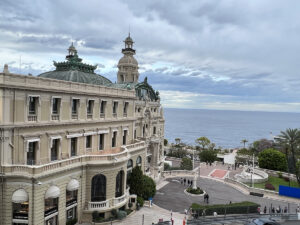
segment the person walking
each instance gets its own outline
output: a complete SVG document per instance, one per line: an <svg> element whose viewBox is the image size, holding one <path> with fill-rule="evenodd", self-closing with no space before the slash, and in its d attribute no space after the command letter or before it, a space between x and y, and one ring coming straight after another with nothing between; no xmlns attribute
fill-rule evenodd
<svg viewBox="0 0 300 225"><path fill-rule="evenodd" d="M187 181L188 185L189 187L190 185L190 180Z"/></svg>
<svg viewBox="0 0 300 225"><path fill-rule="evenodd" d="M209 204L209 195L207 193L207 204Z"/></svg>
<svg viewBox="0 0 300 225"><path fill-rule="evenodd" d="M181 176L180 181L180 183L183 184L183 178Z"/></svg>
<svg viewBox="0 0 300 225"><path fill-rule="evenodd" d="M191 180L190 185L192 188L193 182L193 181Z"/></svg>
<svg viewBox="0 0 300 225"><path fill-rule="evenodd" d="M264 214L268 213L267 212L267 207L265 205L264 210Z"/></svg>
<svg viewBox="0 0 300 225"><path fill-rule="evenodd" d="M184 178L184 187L186 183L186 178Z"/></svg>

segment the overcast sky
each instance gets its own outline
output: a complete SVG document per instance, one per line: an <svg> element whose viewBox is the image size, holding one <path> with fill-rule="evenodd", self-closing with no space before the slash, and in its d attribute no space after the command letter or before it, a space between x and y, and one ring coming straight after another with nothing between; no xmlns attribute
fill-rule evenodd
<svg viewBox="0 0 300 225"><path fill-rule="evenodd" d="M160 91L164 107L245 110L300 112L300 59L300 1L254 0L225 0L193 0L185 1L167 0L135 0L130 1L114 0L87 0L83 1L67 0L0 0L0 65L9 64L10 71L36 75L54 69L52 60L63 61L69 45L73 40L81 58L87 63L98 64L97 72L115 81L117 72L116 65L121 56L121 47L130 27L131 35L135 42L136 55L140 68L140 81L146 76L153 88ZM21 57L21 70L19 67Z"/></svg>

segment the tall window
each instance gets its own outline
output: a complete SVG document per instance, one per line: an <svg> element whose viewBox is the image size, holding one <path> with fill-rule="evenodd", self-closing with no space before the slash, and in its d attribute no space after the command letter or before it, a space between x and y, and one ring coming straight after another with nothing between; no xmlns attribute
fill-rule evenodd
<svg viewBox="0 0 300 225"><path fill-rule="evenodd" d="M156 127L153 127L153 135L157 134L156 133Z"/></svg>
<svg viewBox="0 0 300 225"><path fill-rule="evenodd" d="M76 138L71 138L71 157L76 156L77 152L77 138L75 137Z"/></svg>
<svg viewBox="0 0 300 225"><path fill-rule="evenodd" d="M137 166L141 166L142 162L142 160L141 156L138 156L137 161L136 159L136 164Z"/></svg>
<svg viewBox="0 0 300 225"><path fill-rule="evenodd" d="M92 178L91 196L91 200L92 202L96 202L105 201L106 199L106 178L104 175L100 174L96 175Z"/></svg>
<svg viewBox="0 0 300 225"><path fill-rule="evenodd" d="M117 131L114 131L112 137L112 147L116 147Z"/></svg>
<svg viewBox="0 0 300 225"><path fill-rule="evenodd" d="M132 170L133 166L133 162L130 158L127 163L127 183L128 185L128 181L130 177Z"/></svg>
<svg viewBox="0 0 300 225"><path fill-rule="evenodd" d="M105 135L104 137L105 134L100 134L99 137L99 150L103 150L104 148L104 139Z"/></svg>
<svg viewBox="0 0 300 225"><path fill-rule="evenodd" d="M35 165L36 163L36 152L37 142L29 142L28 145L27 160L27 165Z"/></svg>
<svg viewBox="0 0 300 225"><path fill-rule="evenodd" d="M91 148L92 146L92 136L90 135L88 136L86 136L86 148Z"/></svg>
<svg viewBox="0 0 300 225"><path fill-rule="evenodd" d="M113 104L113 116L116 117L117 115L118 106L118 102L114 101Z"/></svg>
<svg viewBox="0 0 300 225"><path fill-rule="evenodd" d="M134 133L134 139L138 138L137 137L137 132L135 128Z"/></svg>
<svg viewBox="0 0 300 225"><path fill-rule="evenodd" d="M123 145L126 145L127 140L127 136L128 132L127 130L122 131L124 132L123 135Z"/></svg>
<svg viewBox="0 0 300 225"><path fill-rule="evenodd" d="M78 113L78 111L79 99L72 99L72 113L73 115L77 115Z"/></svg>
<svg viewBox="0 0 300 225"><path fill-rule="evenodd" d="M88 100L87 103L87 115L89 117L87 118L92 117L94 104L94 100Z"/></svg>
<svg viewBox="0 0 300 225"><path fill-rule="evenodd" d="M116 184L115 197L118 198L116 197L121 197L123 194L123 188L124 184L123 186L124 173L123 171L119 171L116 177Z"/></svg>
<svg viewBox="0 0 300 225"><path fill-rule="evenodd" d="M60 102L60 98L53 98L52 101L52 114L59 114L59 108Z"/></svg>
<svg viewBox="0 0 300 225"><path fill-rule="evenodd" d="M58 159L59 147L59 143L60 139L54 139L52 140L51 155L51 161L54 161Z"/></svg>
<svg viewBox="0 0 300 225"><path fill-rule="evenodd" d="M130 104L127 102L124 103L123 113L124 117L127 117L128 105Z"/></svg>
<svg viewBox="0 0 300 225"><path fill-rule="evenodd" d="M101 101L100 108L100 117L103 118L105 117L106 106L107 102L105 101Z"/></svg>
<svg viewBox="0 0 300 225"><path fill-rule="evenodd" d="M37 107L38 97L36 97L30 96L29 99L29 109L28 107L29 111L29 115L36 115L37 111Z"/></svg>

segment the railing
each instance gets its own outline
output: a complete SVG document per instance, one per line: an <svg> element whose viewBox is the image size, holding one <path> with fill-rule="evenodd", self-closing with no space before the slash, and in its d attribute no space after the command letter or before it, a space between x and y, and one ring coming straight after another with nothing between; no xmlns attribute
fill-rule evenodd
<svg viewBox="0 0 300 225"><path fill-rule="evenodd" d="M107 201L97 202L88 202L88 210L99 210L108 209L109 207L109 200L105 200Z"/></svg>
<svg viewBox="0 0 300 225"><path fill-rule="evenodd" d="M117 198L113 198L113 205L116 206L121 204L125 202L127 197L127 193L125 193L125 194Z"/></svg>
<svg viewBox="0 0 300 225"><path fill-rule="evenodd" d="M78 119L78 114L72 114L72 119Z"/></svg>
<svg viewBox="0 0 300 225"><path fill-rule="evenodd" d="M57 114L52 114L51 117L52 120L59 120L60 116Z"/></svg>
<svg viewBox="0 0 300 225"><path fill-rule="evenodd" d="M45 211L44 216L46 217L54 213L58 212L58 208L59 207L55 206L54 207L49 209Z"/></svg>
<svg viewBox="0 0 300 225"><path fill-rule="evenodd" d="M13 219L18 219L27 220L28 218L28 212L24 213L26 212L16 212L14 213L13 214Z"/></svg>
<svg viewBox="0 0 300 225"><path fill-rule="evenodd" d="M128 145L126 145L126 148L129 150L133 150L131 149L146 147L145 144L145 142L143 141L140 142Z"/></svg>
<svg viewBox="0 0 300 225"><path fill-rule="evenodd" d="M100 113L100 118L105 118L105 113Z"/></svg>
<svg viewBox="0 0 300 225"><path fill-rule="evenodd" d="M28 115L28 121L37 121L37 115Z"/></svg>
<svg viewBox="0 0 300 225"><path fill-rule="evenodd" d="M77 203L77 198L76 198L66 201L66 207L73 205L73 204Z"/></svg>
<svg viewBox="0 0 300 225"><path fill-rule="evenodd" d="M114 118L117 118L117 113L114 113L112 114Z"/></svg>
<svg viewBox="0 0 300 225"><path fill-rule="evenodd" d="M87 114L87 119L92 119L93 118L93 114Z"/></svg>
<svg viewBox="0 0 300 225"><path fill-rule="evenodd" d="M127 117L127 113L123 113L123 117Z"/></svg>
<svg viewBox="0 0 300 225"><path fill-rule="evenodd" d="M52 171L50 170L62 169L66 167L64 166L70 166L72 165L77 166L76 164L80 163L81 164L87 164L94 161L112 161L114 162L119 160L123 158L127 160L127 156L128 152L125 148L121 148L121 152L119 152L112 154L107 154L91 155L93 154L88 155L84 155L70 158L52 162L47 164L41 165L8 165L3 167L5 173L27 173L31 175L39 174L45 172Z"/></svg>

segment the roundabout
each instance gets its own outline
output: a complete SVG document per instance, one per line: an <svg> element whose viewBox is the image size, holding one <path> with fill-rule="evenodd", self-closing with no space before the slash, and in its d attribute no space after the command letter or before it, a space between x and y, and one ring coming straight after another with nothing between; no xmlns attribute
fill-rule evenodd
<svg viewBox="0 0 300 225"><path fill-rule="evenodd" d="M282 208L286 207L290 207L290 212L294 214L298 204L293 203L289 203L286 201L282 201L259 197L254 196L245 194L236 189L220 180L202 177L197 179L197 186L206 191L209 196L209 203L205 203L203 195L201 196L186 194L185 190L188 186L180 183L180 177L174 178L175 177L164 179L168 183L158 190L153 200L154 204L155 204L162 208L175 212L184 213L187 208L188 210L192 203L196 203L201 205L224 204L246 201L254 202L259 204L263 207L267 206L268 210L271 206L276 207L280 206Z"/></svg>

